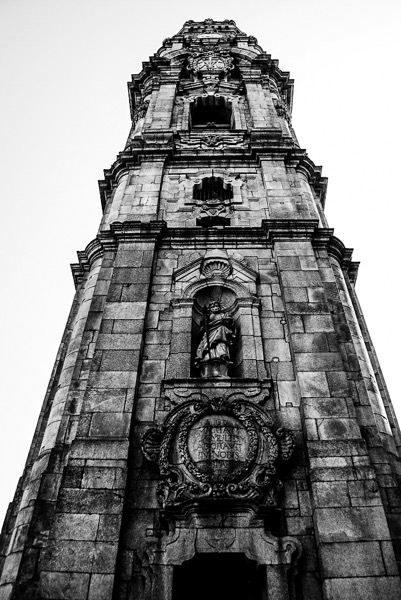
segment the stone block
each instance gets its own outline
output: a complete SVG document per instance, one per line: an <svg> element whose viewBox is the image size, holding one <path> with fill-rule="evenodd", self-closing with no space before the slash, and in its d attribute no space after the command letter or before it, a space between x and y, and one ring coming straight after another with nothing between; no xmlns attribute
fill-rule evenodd
<svg viewBox="0 0 401 600"><path fill-rule="evenodd" d="M71 450L71 458L100 459L123 459L127 458L128 444L126 440L122 441L106 440L84 440L76 439L73 444Z"/></svg>
<svg viewBox="0 0 401 600"><path fill-rule="evenodd" d="M142 340L142 335L138 334L115 333L111 334L99 334L97 342L97 349L110 350L139 350L141 346Z"/></svg>
<svg viewBox="0 0 401 600"><path fill-rule="evenodd" d="M139 421L152 422L155 416L155 398L138 398L136 404L135 419Z"/></svg>
<svg viewBox="0 0 401 600"><path fill-rule="evenodd" d="M350 503L348 493L348 486L346 481L340 481L332 481L326 482L322 481L313 483L313 489L314 503L317 508L350 506Z"/></svg>
<svg viewBox="0 0 401 600"><path fill-rule="evenodd" d="M280 318L270 317L272 318L261 318L261 326L264 336L266 340L270 340L274 338L284 338L284 329L281 316Z"/></svg>
<svg viewBox="0 0 401 600"><path fill-rule="evenodd" d="M142 266L142 261L144 252L140 250L128 249L123 249L128 246L124 244L124 245L120 247L116 256L115 263L114 262L115 267L138 267Z"/></svg>
<svg viewBox="0 0 401 600"><path fill-rule="evenodd" d="M117 515L100 515L99 520L99 524L97 532L97 540L102 541L117 541L119 538L121 522L121 516Z"/></svg>
<svg viewBox="0 0 401 600"><path fill-rule="evenodd" d="M282 361L291 361L291 356L289 344L283 339L274 338L270 339L263 339L264 357L267 362L270 362L273 358L277 358Z"/></svg>
<svg viewBox="0 0 401 600"><path fill-rule="evenodd" d="M93 514L82 514L60 513L56 515L52 535L55 539L80 540L95 540L99 522L99 515Z"/></svg>
<svg viewBox="0 0 401 600"><path fill-rule="evenodd" d="M310 457L326 457L361 456L366 457L366 445L363 439L349 440L329 440L314 442L313 444L309 444L308 450Z"/></svg>
<svg viewBox="0 0 401 600"><path fill-rule="evenodd" d="M285 288L285 298L287 302L296 303L301 302L305 304L308 300L307 288L298 287L294 288Z"/></svg>
<svg viewBox="0 0 401 600"><path fill-rule="evenodd" d="M287 527L288 535L299 536L309 535L313 534L313 524L312 517L306 517L304 516L300 517L294 516L296 517L287 517Z"/></svg>
<svg viewBox="0 0 401 600"><path fill-rule="evenodd" d="M59 571L81 573L87 573L91 571L93 559L93 553L96 542L90 541L80 541L76 540L72 541L60 540L50 542L46 550L46 566L53 571Z"/></svg>
<svg viewBox="0 0 401 600"><path fill-rule="evenodd" d="M108 600L112 597L114 580L114 575L110 574L92 574L91 579L88 600Z"/></svg>
<svg viewBox="0 0 401 600"><path fill-rule="evenodd" d="M136 371L103 371L101 372L92 372L89 377L89 386L92 388L131 388L135 387L136 379Z"/></svg>
<svg viewBox="0 0 401 600"><path fill-rule="evenodd" d="M289 331L292 333L304 333L305 331L304 324L302 316L298 315L287 315Z"/></svg>
<svg viewBox="0 0 401 600"><path fill-rule="evenodd" d="M327 301L325 290L322 286L322 288L316 287L312 287L314 288L307 288L307 299L309 302L316 303L326 303Z"/></svg>
<svg viewBox="0 0 401 600"><path fill-rule="evenodd" d="M125 472L121 469L109 467L85 467L82 479L82 488L99 489L122 489L125 482Z"/></svg>
<svg viewBox="0 0 401 600"><path fill-rule="evenodd" d="M58 600L86 600L88 592L90 577L89 573L66 573L57 571L53 572L42 571L40 575L40 580L39 587L42 598L55 598Z"/></svg>
<svg viewBox="0 0 401 600"><path fill-rule="evenodd" d="M294 352L298 353L324 353L329 351L329 347L326 334L327 333L321 332L317 333L296 333L292 334L291 338L291 342Z"/></svg>
<svg viewBox="0 0 401 600"><path fill-rule="evenodd" d="M135 302L128 301L124 302L108 302L105 307L104 312L104 319L143 319L145 316L147 306L145 301L139 302Z"/></svg>
<svg viewBox="0 0 401 600"><path fill-rule="evenodd" d="M281 275L282 279L282 283L284 287L301 287L306 288L317 287L322 288L322 281L320 275L318 271L282 271Z"/></svg>
<svg viewBox="0 0 401 600"><path fill-rule="evenodd" d="M326 332L330 333L334 332L334 328L332 319L331 315L327 314L313 315L303 315L302 318L305 330L306 333L313 332Z"/></svg>
<svg viewBox="0 0 401 600"><path fill-rule="evenodd" d="M342 371L333 371L326 373L327 380L331 395L338 397L348 397L350 394L350 388L346 373Z"/></svg>
<svg viewBox="0 0 401 600"><path fill-rule="evenodd" d="M164 378L165 370L165 366L166 362L162 360L144 360L142 364L141 381L143 383L157 383Z"/></svg>
<svg viewBox="0 0 401 600"><path fill-rule="evenodd" d="M123 284L120 298L122 303L127 302L146 302L147 300L149 291L147 286L139 284Z"/></svg>
<svg viewBox="0 0 401 600"><path fill-rule="evenodd" d="M387 575L394 576L398 575L398 570L394 547L392 542L385 541L380 543L383 558Z"/></svg>
<svg viewBox="0 0 401 600"><path fill-rule="evenodd" d="M276 256L315 256L314 251L310 242L306 241L282 241L278 242L275 242L274 248Z"/></svg>
<svg viewBox="0 0 401 600"><path fill-rule="evenodd" d="M330 395L326 377L326 374L323 372L298 372L298 378L302 397L329 397Z"/></svg>
<svg viewBox="0 0 401 600"><path fill-rule="evenodd" d="M102 412L100 413L95 413L92 418L89 435L95 437L100 437L111 438L115 437L119 438L128 436L130 423L130 415L127 413L107 412L107 413Z"/></svg>
<svg viewBox="0 0 401 600"><path fill-rule="evenodd" d="M170 343L171 333L168 331L148 331L146 335L146 344L153 345L168 344Z"/></svg>
<svg viewBox="0 0 401 600"><path fill-rule="evenodd" d="M386 519L382 507L374 507L352 508L342 507L344 508L319 508L315 510L316 525L319 532L319 538L322 543L356 541L365 541L388 540L390 536L388 530Z"/></svg>
<svg viewBox="0 0 401 600"><path fill-rule="evenodd" d="M377 600L381 599L390 600L399 600L401 597L401 586L399 577L354 577L350 578L326 579L323 584L323 589L324 597L331 600Z"/></svg>
<svg viewBox="0 0 401 600"><path fill-rule="evenodd" d="M289 380L293 380L295 379L293 366L292 362L286 361L280 361L275 363L270 363L275 365L275 377L278 381Z"/></svg>
<svg viewBox="0 0 401 600"><path fill-rule="evenodd" d="M166 377L169 378L179 378L177 379L187 378L190 376L191 364L191 358L189 353L174 353L176 354L171 354L169 359L167 362Z"/></svg>
<svg viewBox="0 0 401 600"><path fill-rule="evenodd" d="M346 543L321 544L319 548L320 552L323 576L327 578L337 578L379 576L385 576L386 572L382 557L380 545L378 542L348 542Z"/></svg>
<svg viewBox="0 0 401 600"><path fill-rule="evenodd" d="M278 256L277 262L278 266L281 271L288 270L292 270L296 271L300 270L300 259L296 256Z"/></svg>
<svg viewBox="0 0 401 600"><path fill-rule="evenodd" d="M126 396L125 392L121 392L116 390L90 389L87 394L84 401L83 410L90 412L121 412L124 408Z"/></svg>
<svg viewBox="0 0 401 600"><path fill-rule="evenodd" d="M121 491L103 490L77 489L67 489L61 489L59 497L59 510L64 512L81 514L85 512L88 514L119 514L122 512L123 502Z"/></svg>
<svg viewBox="0 0 401 600"><path fill-rule="evenodd" d="M110 331L104 331L104 333L114 333L112 334L124 333L128 334L131 333L133 334L142 333L143 329L143 320L138 319L118 319L114 320L106 321L112 323L112 327Z"/></svg>
<svg viewBox="0 0 401 600"><path fill-rule="evenodd" d="M357 438L361 437L360 431L357 423L355 420L348 418L333 417L333 418L318 419L317 426L319 439L326 440L336 439Z"/></svg>
<svg viewBox="0 0 401 600"><path fill-rule="evenodd" d="M308 353L298 353L295 355L296 367L298 371L336 371L341 370L344 368L341 356L339 353L331 352L310 352Z"/></svg>
<svg viewBox="0 0 401 600"><path fill-rule="evenodd" d="M134 371L134 365L137 365L139 357L139 351L125 350L107 350L102 353L102 358L101 363L100 370L109 371L127 371L133 369Z"/></svg>
<svg viewBox="0 0 401 600"><path fill-rule="evenodd" d="M298 314L302 315L311 314L323 314L327 313L327 307L326 303L320 302L316 302L312 303L308 302L287 302L286 306L288 314Z"/></svg>
<svg viewBox="0 0 401 600"><path fill-rule="evenodd" d="M331 417L348 417L347 401L343 398L317 398L309 399L305 398L303 404L305 417L317 419Z"/></svg>
<svg viewBox="0 0 401 600"><path fill-rule="evenodd" d="M146 284L150 282L151 268L115 268L113 275L113 283L121 283Z"/></svg>
<svg viewBox="0 0 401 600"><path fill-rule="evenodd" d="M295 406L299 406L300 402L300 394L298 385L296 381L278 381L277 384L278 394L281 406L285 406L288 404Z"/></svg>

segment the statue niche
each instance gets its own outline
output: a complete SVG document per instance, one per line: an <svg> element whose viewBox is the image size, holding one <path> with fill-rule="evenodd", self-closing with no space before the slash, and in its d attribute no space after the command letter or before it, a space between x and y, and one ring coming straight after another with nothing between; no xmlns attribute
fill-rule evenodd
<svg viewBox="0 0 401 600"><path fill-rule="evenodd" d="M235 317L235 294L229 290L216 286L212 286L200 291L195 299L193 319L193 364L196 375L203 378L214 377L227 378L232 370L235 363L236 345L238 337L238 330ZM230 308L227 308L229 302Z"/></svg>

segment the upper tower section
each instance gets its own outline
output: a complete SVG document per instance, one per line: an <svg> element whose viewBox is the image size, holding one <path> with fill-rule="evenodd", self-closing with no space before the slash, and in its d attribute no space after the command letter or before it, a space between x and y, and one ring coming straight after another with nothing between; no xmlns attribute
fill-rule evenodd
<svg viewBox="0 0 401 600"><path fill-rule="evenodd" d="M256 38L243 33L232 20L218 21L207 19L201 22L187 21L177 34L164 40L163 45L128 84L132 124L125 148L100 185L105 216L100 229L108 228L111 223L130 220L163 221L170 227L261 227L263 220L286 219L308 219L321 226L326 226L323 210L326 186L320 168L316 167L300 147L291 124L293 81L258 44Z"/></svg>
<svg viewBox="0 0 401 600"><path fill-rule="evenodd" d="M232 20L217 22L207 18L204 22L187 21L178 34L164 40L162 48L148 62L143 64L143 70L128 83L132 118L135 126L146 115L145 127L154 130L173 127L178 130L197 129L230 129L269 128L282 130L284 134L295 137L290 128L293 92L293 83L288 72L282 72L278 66L278 62L262 51L255 37L248 36L238 29ZM190 110L184 117L169 113L169 104L164 103L164 110L148 111L152 106L152 93L169 84L175 87L174 92L178 98L187 99L191 104ZM233 100L247 97L247 106L233 112Z"/></svg>

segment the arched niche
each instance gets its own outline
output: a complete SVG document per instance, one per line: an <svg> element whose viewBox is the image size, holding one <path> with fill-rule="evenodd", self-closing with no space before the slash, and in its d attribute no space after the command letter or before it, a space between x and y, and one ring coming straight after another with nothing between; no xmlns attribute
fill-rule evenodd
<svg viewBox="0 0 401 600"><path fill-rule="evenodd" d="M229 377L267 379L263 353L259 313L259 300L256 296L256 282L258 274L236 258L228 256L226 251L214 249L206 252L205 257L199 257L174 273L175 297L172 303L174 309L171 354L167 378L185 378L198 377L202 374L197 371L194 362L204 315L204 307L216 300L221 300L228 317L234 321L236 330L236 339L231 362L228 371Z"/></svg>
<svg viewBox="0 0 401 600"><path fill-rule="evenodd" d="M204 376L205 368L205 362L209 357L209 376L241 376L241 366L242 350L241 345L240 308L236 294L233 290L225 286L223 282L213 285L213 280L210 285L200 288L195 294L193 299L192 316L191 347L191 375L195 377ZM213 323L209 322L214 315L210 313L211 305L221 311L217 315L219 319L217 327L213 328ZM220 357L224 354L224 359ZM213 369L213 360L215 364Z"/></svg>

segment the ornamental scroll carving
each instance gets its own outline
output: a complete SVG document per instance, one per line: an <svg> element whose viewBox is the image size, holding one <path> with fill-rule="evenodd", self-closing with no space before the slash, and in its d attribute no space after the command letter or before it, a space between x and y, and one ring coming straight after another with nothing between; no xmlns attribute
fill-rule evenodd
<svg viewBox="0 0 401 600"><path fill-rule="evenodd" d="M141 99L139 103L135 107L133 113L133 121L135 125L140 119L141 119L145 117L149 104L149 98L145 99Z"/></svg>
<svg viewBox="0 0 401 600"><path fill-rule="evenodd" d="M198 75L202 76L207 73L221 73L225 75L232 70L234 66L232 57L226 52L214 49L194 53L188 60L188 68Z"/></svg>
<svg viewBox="0 0 401 600"><path fill-rule="evenodd" d="M256 501L261 504L271 506L276 504L277 494L283 485L277 475L280 463L289 460L295 448L295 441L292 432L283 428L274 430L271 417L259 406L237 395L232 399L218 397L185 401L170 413L162 427L149 429L142 439L142 452L147 459L158 464L161 478L157 490L158 500L163 507L176 506L194 500Z"/></svg>

